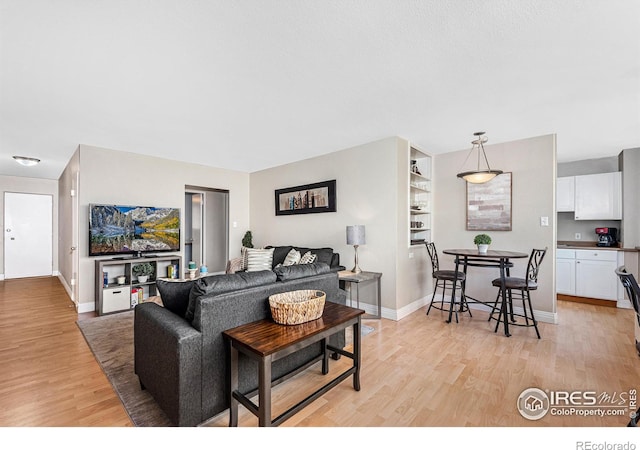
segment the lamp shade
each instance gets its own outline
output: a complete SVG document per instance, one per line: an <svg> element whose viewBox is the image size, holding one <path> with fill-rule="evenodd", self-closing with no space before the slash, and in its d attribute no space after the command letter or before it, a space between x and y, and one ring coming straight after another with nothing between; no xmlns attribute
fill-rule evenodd
<svg viewBox="0 0 640 450"><path fill-rule="evenodd" d="M366 244L365 235L365 225L355 225L351 226L346 226L346 239L348 245L361 245Z"/></svg>

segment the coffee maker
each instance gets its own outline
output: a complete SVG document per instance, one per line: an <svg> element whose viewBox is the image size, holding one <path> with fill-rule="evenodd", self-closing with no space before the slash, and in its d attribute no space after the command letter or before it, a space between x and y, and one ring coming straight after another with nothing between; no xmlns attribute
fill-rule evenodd
<svg viewBox="0 0 640 450"><path fill-rule="evenodd" d="M598 236L598 240L596 245L600 247L613 247L617 245L617 228L607 227L600 227L595 229L595 231Z"/></svg>

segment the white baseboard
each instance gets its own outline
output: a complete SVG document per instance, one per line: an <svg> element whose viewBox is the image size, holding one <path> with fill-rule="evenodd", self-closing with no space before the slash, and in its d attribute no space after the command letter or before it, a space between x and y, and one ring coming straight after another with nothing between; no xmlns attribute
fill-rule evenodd
<svg viewBox="0 0 640 450"><path fill-rule="evenodd" d="M553 313L545 311L534 310L535 319L541 322L556 324L558 323L557 313ZM470 303L469 306L472 310L484 311L488 313L490 312L492 308L484 304L476 303ZM515 306L513 311L517 314L523 314L523 308ZM431 294L426 300L425 304L429 304L431 300ZM456 296L456 301L460 301L460 298Z"/></svg>
<svg viewBox="0 0 640 450"><path fill-rule="evenodd" d="M617 307L620 308L629 309L633 309L632 305L630 301L631 300L624 299L622 300L617 300Z"/></svg>
<svg viewBox="0 0 640 450"><path fill-rule="evenodd" d="M71 300L71 301L75 303L75 301L72 288L69 285L64 277L59 273L57 273L57 276L59 280L63 286L68 295Z"/></svg>
<svg viewBox="0 0 640 450"><path fill-rule="evenodd" d="M77 311L79 314L82 313L86 313L95 311L95 306L94 302L89 302L91 303L78 303L76 307L77 307Z"/></svg>
<svg viewBox="0 0 640 450"><path fill-rule="evenodd" d="M0 274L0 281L4 281L5 277L4 278L4 274Z"/></svg>

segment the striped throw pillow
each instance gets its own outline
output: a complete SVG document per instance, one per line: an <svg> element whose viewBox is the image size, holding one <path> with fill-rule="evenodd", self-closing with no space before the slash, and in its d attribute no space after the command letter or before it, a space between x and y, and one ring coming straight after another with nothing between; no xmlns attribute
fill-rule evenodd
<svg viewBox="0 0 640 450"><path fill-rule="evenodd" d="M301 258L299 262L299 264L309 264L315 262L317 256L309 251L308 250Z"/></svg>
<svg viewBox="0 0 640 450"><path fill-rule="evenodd" d="M247 258L247 264L246 271L249 272L267 270L271 270L272 268L273 255L274 249L257 249L249 248L246 250Z"/></svg>

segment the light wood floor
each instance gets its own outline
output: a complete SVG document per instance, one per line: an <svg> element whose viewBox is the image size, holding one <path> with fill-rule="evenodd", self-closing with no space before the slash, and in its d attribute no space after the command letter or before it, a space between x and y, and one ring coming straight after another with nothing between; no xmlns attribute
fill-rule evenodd
<svg viewBox="0 0 640 450"><path fill-rule="evenodd" d="M460 323L445 324L443 312L433 310L427 317L424 308L400 321L365 320L375 331L363 338L362 390L354 391L350 380L345 381L290 419L283 425L300 427L319 426L353 427L496 426L625 426L629 416L611 417L546 416L538 421L527 421L516 410L516 399L525 388L536 387L545 390L586 390L612 394L637 389L640 372L640 360L634 350L632 311L568 302L558 302L559 325L540 324L542 340L537 340L532 329L515 328L510 338L494 333L483 312L474 312L474 318L461 317ZM0 281L0 426L132 426L118 398L93 356L76 324L77 314L56 277ZM274 389L274 414L281 412L324 381L316 366ZM241 407L240 426L255 426L258 421ZM222 414L206 424L212 427L227 426L228 414ZM331 374L335 374L349 362L345 357L332 365Z"/></svg>

